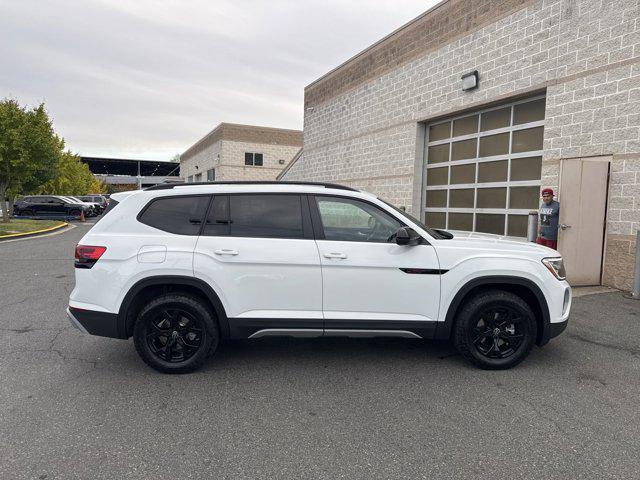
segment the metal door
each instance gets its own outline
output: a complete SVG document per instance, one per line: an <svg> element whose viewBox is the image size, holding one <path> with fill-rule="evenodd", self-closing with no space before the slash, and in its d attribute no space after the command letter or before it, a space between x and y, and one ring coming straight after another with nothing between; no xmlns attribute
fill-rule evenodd
<svg viewBox="0 0 640 480"><path fill-rule="evenodd" d="M610 158L601 158L589 159L568 159L561 162L560 188L559 242L558 249L564 256L568 282L574 286L599 285L601 281L606 205Z"/></svg>

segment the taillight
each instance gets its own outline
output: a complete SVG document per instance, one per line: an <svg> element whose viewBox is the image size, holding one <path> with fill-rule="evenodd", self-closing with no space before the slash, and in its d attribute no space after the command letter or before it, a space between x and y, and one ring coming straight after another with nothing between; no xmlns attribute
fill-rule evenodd
<svg viewBox="0 0 640 480"><path fill-rule="evenodd" d="M106 247L102 246L97 246L77 245L75 249L75 268L85 268L90 269L106 251Z"/></svg>

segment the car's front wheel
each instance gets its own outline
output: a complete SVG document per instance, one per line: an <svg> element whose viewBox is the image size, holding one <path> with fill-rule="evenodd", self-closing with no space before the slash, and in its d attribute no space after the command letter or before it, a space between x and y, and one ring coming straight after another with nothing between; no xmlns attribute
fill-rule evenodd
<svg viewBox="0 0 640 480"><path fill-rule="evenodd" d="M172 292L153 299L140 310L134 328L134 341L137 352L148 365L162 373L185 373L197 370L216 349L219 341L219 332L215 318L206 303L194 296Z"/></svg>
<svg viewBox="0 0 640 480"><path fill-rule="evenodd" d="M458 351L473 364L484 369L506 369L516 365L526 358L534 345L537 331L535 317L530 307L523 299L512 293L500 290L490 290L474 296L465 302L458 314L453 334L453 341Z"/></svg>

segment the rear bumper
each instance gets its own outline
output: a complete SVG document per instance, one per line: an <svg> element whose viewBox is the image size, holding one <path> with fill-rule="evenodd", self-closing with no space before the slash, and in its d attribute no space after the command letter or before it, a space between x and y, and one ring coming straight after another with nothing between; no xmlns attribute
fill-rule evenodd
<svg viewBox="0 0 640 480"><path fill-rule="evenodd" d="M127 338L121 336L118 330L118 316L117 314L87 310L69 306L66 311L70 321L74 327L85 333L93 335L114 338Z"/></svg>

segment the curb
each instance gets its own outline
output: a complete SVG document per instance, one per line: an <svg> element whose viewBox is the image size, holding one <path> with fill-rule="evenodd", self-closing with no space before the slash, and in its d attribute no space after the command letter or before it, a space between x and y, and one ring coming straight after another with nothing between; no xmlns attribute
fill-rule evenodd
<svg viewBox="0 0 640 480"><path fill-rule="evenodd" d="M37 236L43 234L52 232L63 228L69 225L67 222L63 222L62 224L52 227L45 229L38 230L27 232L21 233L11 234L0 236L0 242L4 240L21 238L26 237Z"/></svg>

